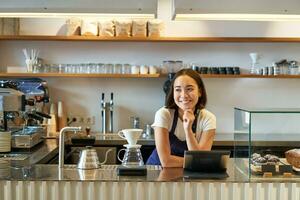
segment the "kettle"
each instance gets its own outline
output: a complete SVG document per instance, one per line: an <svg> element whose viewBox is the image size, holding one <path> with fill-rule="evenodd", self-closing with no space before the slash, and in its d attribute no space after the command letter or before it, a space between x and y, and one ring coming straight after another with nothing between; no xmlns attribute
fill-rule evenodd
<svg viewBox="0 0 300 200"><path fill-rule="evenodd" d="M106 152L105 156L105 160L101 163L99 161L98 156L96 150L91 147L93 146L87 146L86 148L81 151L80 156L79 163L78 161L77 168L80 169L96 169L100 167L107 162L108 153L112 151L112 149L108 149Z"/></svg>

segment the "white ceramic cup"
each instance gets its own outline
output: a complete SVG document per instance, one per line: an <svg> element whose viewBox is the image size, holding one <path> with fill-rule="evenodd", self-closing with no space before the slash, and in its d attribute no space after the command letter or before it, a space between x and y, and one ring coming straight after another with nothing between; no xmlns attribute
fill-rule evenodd
<svg viewBox="0 0 300 200"><path fill-rule="evenodd" d="M140 67L136 65L132 65L131 68L131 73L134 74L139 74L140 72Z"/></svg>
<svg viewBox="0 0 300 200"><path fill-rule="evenodd" d="M150 65L149 68L149 74L156 74L157 72L157 70L155 66Z"/></svg>
<svg viewBox="0 0 300 200"><path fill-rule="evenodd" d="M140 74L148 74L149 71L147 66L145 65L141 65L140 68Z"/></svg>
<svg viewBox="0 0 300 200"><path fill-rule="evenodd" d="M135 145L137 144L137 140L140 138L141 134L143 131L143 129L124 129L120 131L119 130L118 134L121 138L126 139L129 145Z"/></svg>

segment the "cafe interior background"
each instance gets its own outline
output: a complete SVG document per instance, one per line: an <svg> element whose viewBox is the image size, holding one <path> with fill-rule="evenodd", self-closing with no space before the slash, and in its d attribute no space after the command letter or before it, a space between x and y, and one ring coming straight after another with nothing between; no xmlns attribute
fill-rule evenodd
<svg viewBox="0 0 300 200"><path fill-rule="evenodd" d="M291 0L290 4L278 0L257 2L260 8L272 13L277 9L284 7L286 12L293 14L291 18L282 18L278 15L275 19L249 18L239 19L235 16L227 19L212 15L210 19L200 19L195 16L191 18L176 19L175 13L183 11L191 12L196 11L199 5L192 1L177 1L165 0L136 2L132 0L120 3L116 1L105 1L101 6L116 6L118 11L131 6L142 12L154 2L154 11L155 17L162 20L164 25L162 36L167 37L185 38L189 37L202 38L222 38L213 42L208 40L198 41L93 41L43 40L13 40L8 39L0 41L0 63L1 71L5 72L10 67L26 68L25 58L22 49L38 49L40 58L46 63L52 64L83 63L128 63L132 65L152 65L160 69L164 61L173 60L181 60L187 66L195 65L213 67L239 67L242 74L250 74L251 61L249 54L255 52L260 55L259 67L270 67L274 63L285 59L289 61L299 61L300 46L296 39L291 38L300 38L299 18L297 14L298 3ZM167 79L166 75L156 78L143 78L75 77L42 77L48 83L51 103L63 102L68 116L74 116L91 117L94 121L91 127L92 132L101 132L101 94L105 93L108 102L111 91L114 93L114 132L131 127L131 117L139 117L141 127L152 123L156 111L164 104L165 94L163 90L163 85ZM266 74L254 77L242 78L231 77L227 78L203 78L207 90L208 98L207 109L216 115L217 119L216 139L234 141L234 107L285 108L299 108L300 90L298 77L281 78L281 77L266 78ZM67 17L37 14L38 16L24 16L19 19L19 35L37 36L65 36ZM4 2L0 12L3 17L9 17L8 8L10 4L24 6L23 4L17 1ZM245 11L243 7L248 7L255 4L245 3L241 5L235 0L232 5L224 9ZM234 38L258 38L252 40L226 40L225 37ZM283 123L280 119L275 119L269 123L268 129L274 124ZM84 3L90 8L95 8L95 2L89 1ZM279 42L261 39L260 38L279 38ZM62 1L52 1L52 4L64 6ZM204 0L205 5L215 5ZM293 116L292 120L297 121L297 116ZM86 126L77 122L73 124ZM269 7L272 3L274 11ZM78 0L77 6L82 6ZM39 8L44 5L34 5ZM178 4L174 9L174 2Z"/></svg>
<svg viewBox="0 0 300 200"><path fill-rule="evenodd" d="M277 43L273 42L264 43L256 42L99 42L81 41L77 42L65 41L8 41L1 41L0 52L0 65L3 72L9 66L25 66L24 56L22 50L24 48L34 48L40 50L40 57L47 63L130 63L136 65L149 65L160 66L164 60L180 60L188 64L195 63L200 66L237 66L241 68L242 73L249 73L251 65L250 52L258 52L261 56L259 63L262 66L272 66L272 63L285 59L290 60L299 60L299 53L300 47L298 43L284 42ZM45 78L49 85L52 102L62 101L66 103L66 109L69 116L95 116L95 123L92 127L92 131L101 131L100 106L100 98L102 92L106 93L108 98L110 91L115 93L115 131L130 127L130 117L135 116L140 118L142 124L151 124L156 110L163 106L165 95L162 88L166 77L155 79L94 78ZM259 107L268 108L272 107L289 108L299 107L299 88L297 79L232 78L203 78L207 89L208 99L207 109L214 113L217 118L217 135L229 134L233 139L233 110L234 106ZM157 5L157 18L162 19L164 24L164 35L170 37L296 37L300 35L299 21L237 21L203 20L177 21L171 20L173 15L169 0L158 0ZM20 35L64 35L64 26L67 19L53 18L20 18ZM184 8L189 6L180 1Z"/></svg>

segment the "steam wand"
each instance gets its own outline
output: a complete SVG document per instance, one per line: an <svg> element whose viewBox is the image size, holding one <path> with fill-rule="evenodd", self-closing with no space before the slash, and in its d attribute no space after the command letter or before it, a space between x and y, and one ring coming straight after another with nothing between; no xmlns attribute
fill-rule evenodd
<svg viewBox="0 0 300 200"><path fill-rule="evenodd" d="M113 93L111 93L110 108L109 106L110 110L110 123L109 132L112 133L113 133L113 103L114 105L113 100Z"/></svg>

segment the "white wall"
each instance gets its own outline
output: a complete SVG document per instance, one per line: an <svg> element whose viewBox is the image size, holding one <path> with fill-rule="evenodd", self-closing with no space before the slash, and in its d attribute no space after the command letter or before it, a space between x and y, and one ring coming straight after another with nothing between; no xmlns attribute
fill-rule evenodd
<svg viewBox="0 0 300 200"><path fill-rule="evenodd" d="M0 67L13 66L24 66L24 59L21 48L39 48L42 57L46 63L73 63L96 62L147 64L161 64L163 60L182 60L187 63L194 62L204 65L215 66L240 66L245 71L249 70L250 63L249 52L258 52L262 54L261 65L268 65L283 58L290 60L299 60L300 44L296 43L175 43L131 42L74 42L42 41L0 41ZM164 95L161 89L165 78L153 79L136 79L76 78L47 78L50 88L51 96L54 101L61 100L68 102L67 107L70 114L96 116L95 130L100 130L100 93L104 91L108 95L111 91L115 93L115 103L116 125L119 129L129 127L129 116L139 116L144 123L151 123L155 112L164 102ZM218 121L217 134L233 134L233 107L239 105L250 107L300 107L300 87L298 79L205 79L208 95L208 109L215 113ZM166 26L166 35L171 36L241 36L300 37L299 22L270 23L262 22L171 22L168 17L169 13L168 0L160 0L158 17L165 20ZM27 19L21 21L21 34L62 34L64 20L33 20Z"/></svg>
<svg viewBox="0 0 300 200"><path fill-rule="evenodd" d="M117 63L158 64L163 60L174 59L180 59L186 62L196 62L204 65L219 66L227 66L234 65L243 67L244 71L249 69L250 61L248 53L256 50L263 54L262 63L268 64L281 58L295 59L299 61L300 44L288 44L280 43L276 44L234 43L142 43L126 42L122 43L112 42L72 42L18 41L1 41L1 66L24 66L21 48L38 48L46 62L53 63L109 62ZM129 127L129 116L140 116L143 123L151 123L155 112L165 102L162 87L165 78L153 79L138 79L74 78L48 78L51 95L54 101L61 100L68 102L67 109L71 115L91 115L96 116L96 121L100 123L100 92L106 92L107 96L111 91L115 93L116 117L116 127L122 128ZM218 133L233 133L233 107L239 105L250 107L300 107L300 88L298 79L205 79L208 95L208 109L217 114L218 124ZM97 123L95 128L99 130L101 124Z"/></svg>

